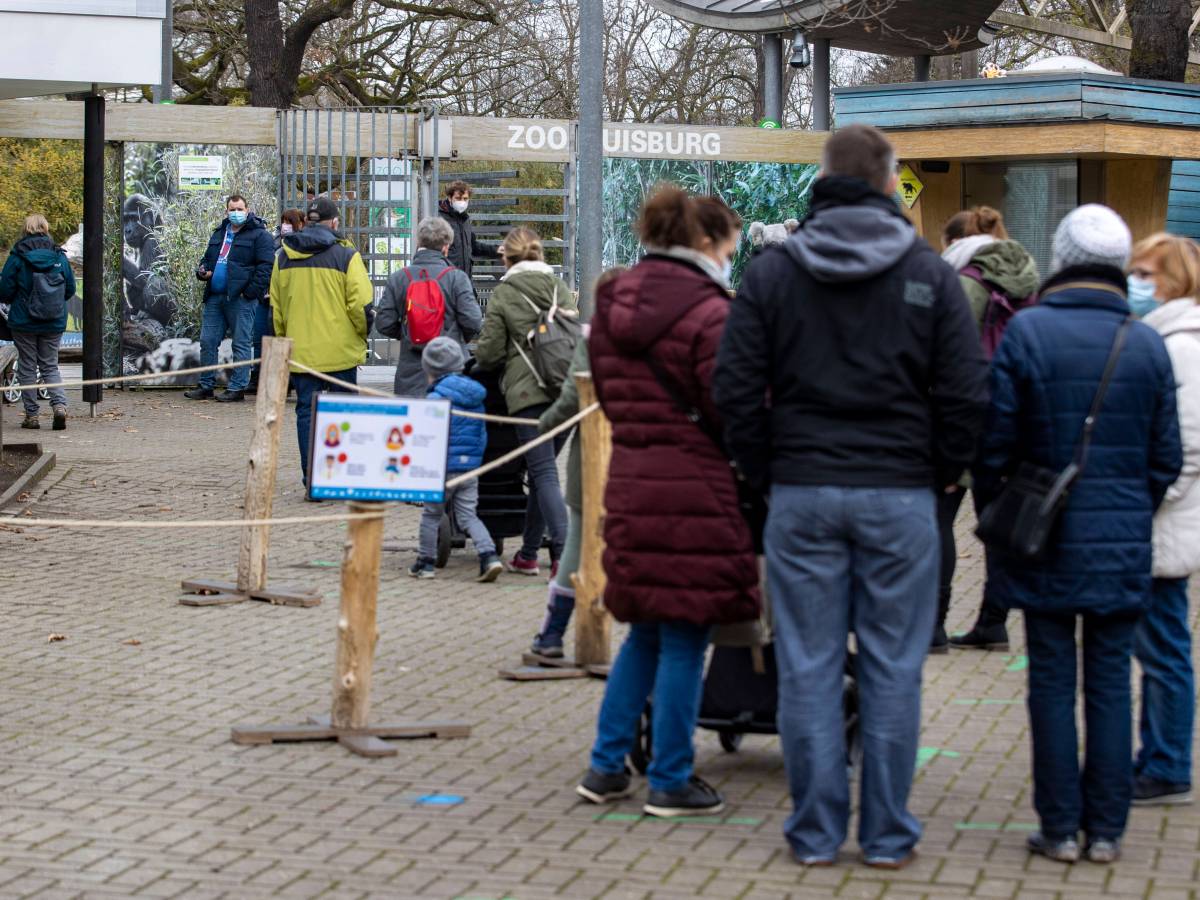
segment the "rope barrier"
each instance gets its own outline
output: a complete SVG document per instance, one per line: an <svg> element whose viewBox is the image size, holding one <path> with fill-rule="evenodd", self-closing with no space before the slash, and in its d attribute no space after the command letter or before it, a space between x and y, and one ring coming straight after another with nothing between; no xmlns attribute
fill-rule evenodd
<svg viewBox="0 0 1200 900"><path fill-rule="evenodd" d="M531 441L476 469L446 481L445 487L447 491L464 483L489 472L523 455L530 449L551 440L563 432L574 426L584 418L600 409L600 403L593 403L576 414L558 426L540 435Z"/></svg>
<svg viewBox="0 0 1200 900"><path fill-rule="evenodd" d="M40 383L33 385L16 385L6 386L3 390L27 391L40 390L53 387L62 389L142 381L222 370L255 365L262 361L258 358L250 360L161 372L144 373L128 376L120 376L71 382Z"/></svg>
<svg viewBox="0 0 1200 900"><path fill-rule="evenodd" d="M357 392L369 396L390 399L394 399L400 395L362 386L336 378L327 374L316 370L293 360L290 364L296 368L319 379L353 392ZM452 415L460 417L502 424L525 425L536 426L539 420L535 419L477 413L461 410L452 410Z"/></svg>
<svg viewBox="0 0 1200 900"><path fill-rule="evenodd" d="M4 517L0 518L0 526L21 528L30 526L68 528L160 529L213 528L238 528L293 524L325 523L385 519L385 511L368 513L348 513L339 515L283 517L270 519L218 520L190 520L157 522L142 520L137 521L115 520L74 520Z"/></svg>

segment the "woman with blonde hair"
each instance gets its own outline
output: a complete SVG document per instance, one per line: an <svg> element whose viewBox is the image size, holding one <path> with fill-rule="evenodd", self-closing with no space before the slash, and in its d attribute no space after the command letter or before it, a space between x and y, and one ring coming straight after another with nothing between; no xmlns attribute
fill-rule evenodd
<svg viewBox="0 0 1200 900"><path fill-rule="evenodd" d="M521 349L543 313L555 306L569 315L578 315L578 306L570 289L545 261L540 236L530 228L519 226L509 231L500 249L506 272L490 297L475 352L476 363L483 370L504 367L502 382L509 415L537 420L557 398L560 386L545 384L532 365L528 352ZM556 458L566 436L530 449L525 455L530 485L522 547L507 565L511 571L531 576L539 575L538 552L546 531L550 535L551 578L555 577L567 536L568 516L558 476ZM524 444L538 437L537 422L515 426L519 443Z"/></svg>
<svg viewBox="0 0 1200 900"><path fill-rule="evenodd" d="M1139 242L1134 249L1128 277L1128 299L1132 311L1164 338L1175 375L1177 406L1184 457L1182 475L1168 490L1153 522L1153 573L1151 606L1138 623L1134 636L1134 652L1142 668L1141 748L1134 763L1133 805L1164 805L1190 802L1192 740L1195 700L1188 608L1188 578L1200 568L1200 406L1200 248L1190 239L1161 233Z"/></svg>
<svg viewBox="0 0 1200 900"><path fill-rule="evenodd" d="M38 383L39 373L49 392L53 415L53 430L65 430L68 403L63 389L54 386L63 382L58 367L59 346L67 321L67 301L75 295L76 286L74 276L64 251L50 238L50 227L44 215L34 213L25 217L23 235L12 248L0 274L0 304L10 304L8 322L18 354L18 379L21 385L31 386ZM39 429L37 391L26 390L21 393L25 416L22 428Z"/></svg>

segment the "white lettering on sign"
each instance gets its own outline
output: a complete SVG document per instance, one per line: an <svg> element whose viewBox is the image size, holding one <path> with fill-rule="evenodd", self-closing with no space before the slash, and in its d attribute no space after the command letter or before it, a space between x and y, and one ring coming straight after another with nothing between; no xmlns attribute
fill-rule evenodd
<svg viewBox="0 0 1200 900"><path fill-rule="evenodd" d="M647 127L605 127L603 134L604 152L609 155L643 155L672 158L718 158L721 153L721 133ZM507 125L510 134L507 146L511 150L562 151L568 149L570 138L567 127L562 125Z"/></svg>

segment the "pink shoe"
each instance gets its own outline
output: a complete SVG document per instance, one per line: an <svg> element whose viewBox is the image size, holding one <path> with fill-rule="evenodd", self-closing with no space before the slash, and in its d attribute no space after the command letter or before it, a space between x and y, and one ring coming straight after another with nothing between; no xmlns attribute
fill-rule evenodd
<svg viewBox="0 0 1200 900"><path fill-rule="evenodd" d="M527 560L518 553L507 563L507 568L511 572L527 576L536 577L539 573L539 568L537 560Z"/></svg>

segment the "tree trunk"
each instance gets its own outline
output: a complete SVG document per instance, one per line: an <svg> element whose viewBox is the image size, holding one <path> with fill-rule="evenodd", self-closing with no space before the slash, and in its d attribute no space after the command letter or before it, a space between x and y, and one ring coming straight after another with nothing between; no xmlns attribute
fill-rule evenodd
<svg viewBox="0 0 1200 900"><path fill-rule="evenodd" d="M1127 0L1127 7L1132 36L1132 47L1129 72L1130 77L1180 82L1185 80L1189 48L1189 30L1192 13L1190 0Z"/></svg>
<svg viewBox="0 0 1200 900"><path fill-rule="evenodd" d="M280 14L278 0L244 0L248 72L246 83L250 96L250 106L285 108L292 104L308 43L319 27L337 18L352 15L354 0L312 0L295 22L285 30Z"/></svg>

